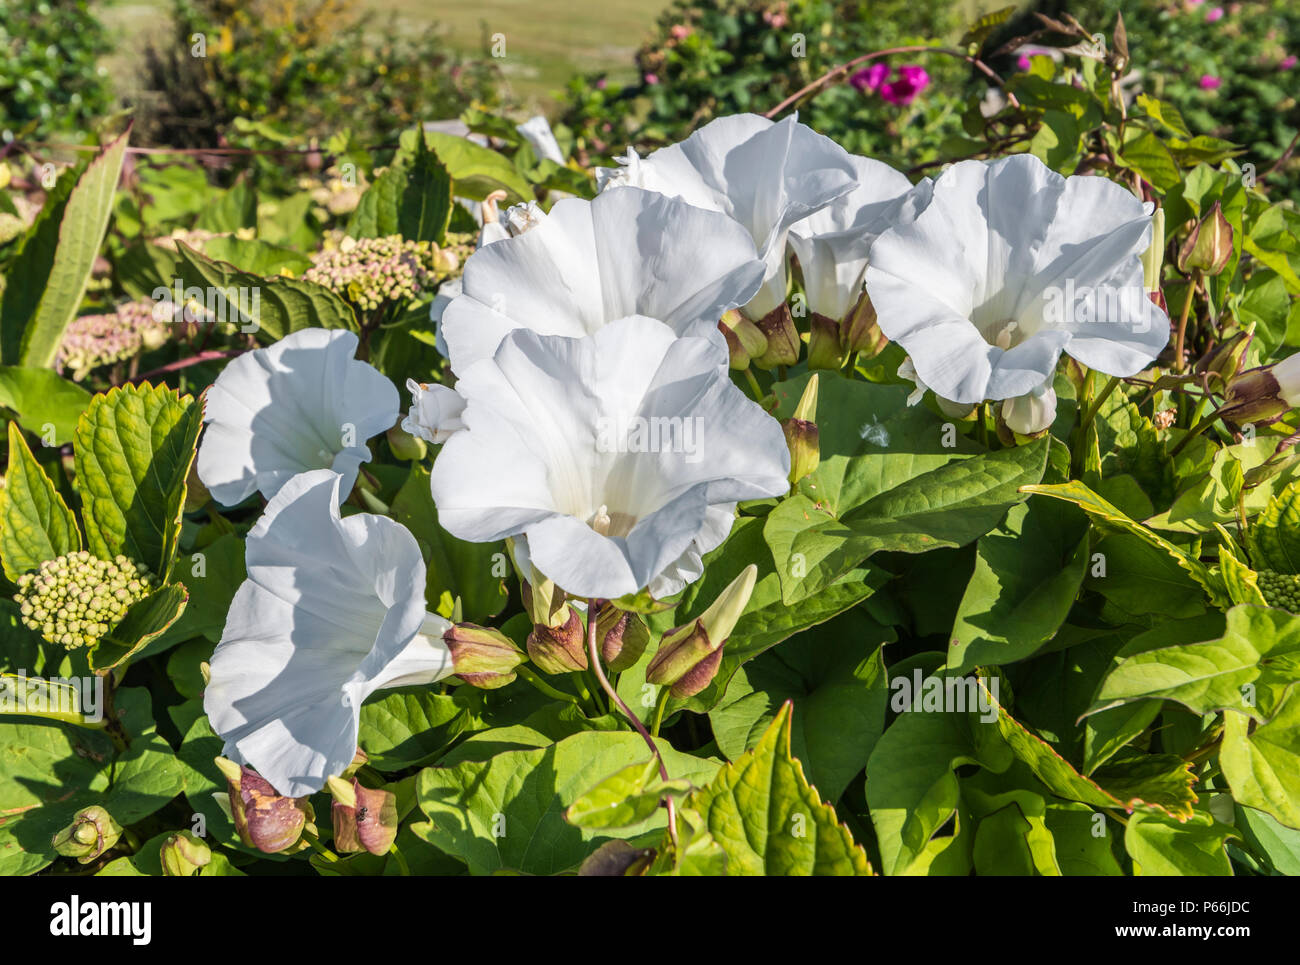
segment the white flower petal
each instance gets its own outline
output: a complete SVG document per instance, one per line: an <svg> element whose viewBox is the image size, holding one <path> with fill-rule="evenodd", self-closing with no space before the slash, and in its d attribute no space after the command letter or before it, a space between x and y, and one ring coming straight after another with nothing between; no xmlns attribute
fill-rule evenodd
<svg viewBox="0 0 1300 965"><path fill-rule="evenodd" d="M220 504L235 505L257 490L270 500L294 474L329 467L343 476L345 496L355 480L360 465L372 456L363 441L391 427L397 419L398 395L391 382L367 363L354 359L358 339L352 332L312 328L291 334L269 347L234 358L207 392L204 418L208 425L198 451L197 469L201 480Z"/></svg>

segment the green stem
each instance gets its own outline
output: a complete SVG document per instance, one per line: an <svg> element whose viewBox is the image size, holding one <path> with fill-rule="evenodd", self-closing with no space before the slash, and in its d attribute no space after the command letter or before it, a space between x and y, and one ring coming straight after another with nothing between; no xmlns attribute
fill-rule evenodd
<svg viewBox="0 0 1300 965"><path fill-rule="evenodd" d="M751 368L747 368L743 370L756 402L761 402L764 396L764 394Z"/></svg>
<svg viewBox="0 0 1300 965"><path fill-rule="evenodd" d="M307 841L310 846L320 854L328 861L335 863L340 861L339 856L322 844L317 836L305 829L302 833L303 839Z"/></svg>
<svg viewBox="0 0 1300 965"><path fill-rule="evenodd" d="M658 737L664 716L670 692L670 687L661 687L658 697L651 732L651 736Z"/></svg>
<svg viewBox="0 0 1300 965"><path fill-rule="evenodd" d="M1101 391L1089 406L1080 421L1072 455L1072 467L1076 476L1082 472L1084 452L1088 431L1095 419L1101 408L1122 381L1117 377L1111 377Z"/></svg>
<svg viewBox="0 0 1300 965"><path fill-rule="evenodd" d="M987 402L981 402L977 408L976 417L976 426L977 438L980 444L987 449L990 443L986 420L986 416Z"/></svg>
<svg viewBox="0 0 1300 965"><path fill-rule="evenodd" d="M406 860L397 847L395 842L390 848L390 852L394 857L398 863L400 876L410 876L410 870Z"/></svg>
<svg viewBox="0 0 1300 965"><path fill-rule="evenodd" d="M1197 270L1190 281L1189 286L1179 319L1177 330L1175 348L1175 370L1178 374L1183 372L1185 365L1184 360L1186 328L1192 303L1200 284L1201 272Z"/></svg>
<svg viewBox="0 0 1300 965"><path fill-rule="evenodd" d="M546 696L575 704L580 705L579 699L573 695L565 693L551 686L530 670L523 666L519 666L515 668L516 674Z"/></svg>
<svg viewBox="0 0 1300 965"><path fill-rule="evenodd" d="M1176 456L1193 439L1215 423L1218 419L1220 410L1216 409L1187 431L1186 435L1179 441L1169 453L1170 460Z"/></svg>

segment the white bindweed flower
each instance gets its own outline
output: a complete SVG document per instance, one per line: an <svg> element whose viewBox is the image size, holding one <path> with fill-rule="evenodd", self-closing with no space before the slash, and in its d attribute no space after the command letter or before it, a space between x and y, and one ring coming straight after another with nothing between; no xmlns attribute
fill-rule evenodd
<svg viewBox="0 0 1300 965"><path fill-rule="evenodd" d="M631 148L621 161L623 168L597 171L602 190L625 185L640 187L685 200L693 205L725 213L745 227L750 234L765 265L764 282L758 293L744 306L747 316L758 321L783 303L786 296L786 241L790 227L856 187L856 172L850 157L839 145L802 124L793 116L776 123L752 113L717 118L681 142L655 151L642 160Z"/></svg>
<svg viewBox="0 0 1300 965"><path fill-rule="evenodd" d="M1001 411L1003 419L1007 426L1017 433L1028 436L1035 435L1049 429L1055 420L1057 407L1057 397L1050 378L1031 392L1003 401Z"/></svg>
<svg viewBox="0 0 1300 965"><path fill-rule="evenodd" d="M870 248L880 234L895 224L908 223L929 203L933 182L927 177L914 187L905 175L876 160L854 155L849 157L856 171L858 186L832 203L797 223L791 229L788 242L799 259L809 310L837 322L846 318L861 296Z"/></svg>
<svg viewBox="0 0 1300 965"><path fill-rule="evenodd" d="M248 352L231 361L207 392L204 418L207 425L197 456L197 474L216 500L223 505L235 505L257 491L270 500L291 477L309 470L327 468L341 474L343 496L352 490L360 465L372 457L364 441L392 427L398 417L399 396L391 381L369 364L355 359L358 337L349 331L309 328L290 334L268 348Z"/></svg>
<svg viewBox="0 0 1300 965"><path fill-rule="evenodd" d="M1112 376L1130 376L1148 366L1168 343L1169 319L1145 294L1141 258L1151 236L1150 209L1120 185L1098 176L1061 177L1029 154L988 162L968 161L955 164L935 181L931 202L912 223L897 225L882 233L871 248L865 284L884 334L904 346L924 383L945 399L964 404L1015 398L1047 389L1062 350L1088 367Z"/></svg>
<svg viewBox="0 0 1300 965"><path fill-rule="evenodd" d="M545 335L583 336L612 321L636 314L661 319L680 335L713 332L722 313L750 298L764 273L747 232L728 218L655 193L629 190L601 195L592 201L565 199L522 234L486 245L467 258L461 293L444 310L440 329L453 370L459 375L475 362L491 357L507 333L523 327Z"/></svg>
<svg viewBox="0 0 1300 965"><path fill-rule="evenodd" d="M564 155L545 116L539 114L516 126L516 130L531 146L539 159L552 161L557 164L563 165L565 161Z"/></svg>
<svg viewBox="0 0 1300 965"><path fill-rule="evenodd" d="M409 378L406 385L412 396L412 405L402 424L403 431L435 444L442 444L456 431L465 428L461 417L465 404L464 399L453 389L437 384L423 384Z"/></svg>
<svg viewBox="0 0 1300 965"><path fill-rule="evenodd" d="M247 536L247 577L231 603L223 635L213 655L203 706L215 731L225 740L224 756L253 767L283 795L296 797L315 792L352 762L356 750L361 702L378 689L429 683L454 673L453 660L441 636L451 624L425 610L426 571L416 539L401 525L385 517L361 513L340 519L341 477L330 470L317 470L292 478L269 503L263 516Z"/></svg>
<svg viewBox="0 0 1300 965"><path fill-rule="evenodd" d="M720 543L729 531L737 501L781 495L788 489L789 455L780 424L729 381L727 351L716 337L678 336L669 326L648 317L627 317L582 338L543 336L525 329L508 334L493 356L464 370L457 388L467 403L463 418L466 428L447 441L433 468L432 489L441 524L456 537L481 543L516 536L516 553L572 596L613 599L647 588L658 598L670 595L701 574L700 556Z"/></svg>

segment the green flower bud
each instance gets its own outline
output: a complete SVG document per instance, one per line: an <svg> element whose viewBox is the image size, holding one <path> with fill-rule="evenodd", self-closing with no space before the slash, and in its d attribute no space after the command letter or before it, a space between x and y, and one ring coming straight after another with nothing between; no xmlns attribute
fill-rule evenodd
<svg viewBox="0 0 1300 965"><path fill-rule="evenodd" d="M865 290L849 314L842 322L841 336L846 352L873 357L883 350L889 341L879 327L876 312Z"/></svg>
<svg viewBox="0 0 1300 965"><path fill-rule="evenodd" d="M42 562L36 573L23 574L18 581L18 592L15 597L23 623L51 643L63 646L69 650L93 646L121 620L130 606L151 593L157 582L145 567L119 555L111 561L100 560L84 550Z"/></svg>
<svg viewBox="0 0 1300 965"><path fill-rule="evenodd" d="M725 312L719 324L719 328L727 342L730 356L730 368L740 370L748 368L752 360L764 354L767 349L767 338L759 328L736 309Z"/></svg>
<svg viewBox="0 0 1300 965"><path fill-rule="evenodd" d="M1251 369L1230 380L1225 397L1225 405L1220 411L1221 417L1238 424L1265 424L1275 421L1300 402L1300 353L1272 365Z"/></svg>
<svg viewBox="0 0 1300 965"><path fill-rule="evenodd" d="M364 850L376 855L387 854L395 841L399 820L395 793L381 789L368 789L353 777L350 782L337 777L330 777L327 784L333 798L332 811L335 849L341 852L359 852Z"/></svg>
<svg viewBox="0 0 1300 965"><path fill-rule="evenodd" d="M1241 369L1253 338L1255 327L1252 322L1247 329L1239 332L1227 341L1223 343L1207 358L1197 365L1196 371L1217 373L1227 383L1233 379Z"/></svg>
<svg viewBox="0 0 1300 965"><path fill-rule="evenodd" d="M99 806L90 806L80 810L75 814L71 823L53 836L53 846L56 852L65 857L76 858L79 863L84 865L93 861L116 844L122 833L122 828L105 809Z"/></svg>
<svg viewBox="0 0 1300 965"><path fill-rule="evenodd" d="M395 425L387 431L387 439L391 450L397 458L406 461L419 461L425 457L427 450L424 440L407 432L399 425Z"/></svg>
<svg viewBox="0 0 1300 965"><path fill-rule="evenodd" d="M844 353L840 338L840 327L838 322L814 311L810 318L810 335L808 345L808 368L813 369L837 370L842 366Z"/></svg>
<svg viewBox="0 0 1300 965"><path fill-rule="evenodd" d="M646 682L660 686L669 686L671 696L680 699L698 694L712 681L720 664L724 645L749 601L757 579L757 567L751 563L722 592L710 607L697 620L667 632L647 667Z"/></svg>
<svg viewBox="0 0 1300 965"><path fill-rule="evenodd" d="M649 629L637 614L606 603L597 610L597 637L602 658L611 672L620 672L634 665L645 651L649 641Z"/></svg>
<svg viewBox="0 0 1300 965"><path fill-rule="evenodd" d="M1234 246L1233 230L1223 214L1220 202L1216 201L1210 210L1197 224L1180 250L1177 262L1179 270L1185 273L1198 269L1209 275L1217 275L1222 272L1232 257Z"/></svg>
<svg viewBox="0 0 1300 965"><path fill-rule="evenodd" d="M1165 214L1163 208L1157 208L1152 217L1153 231L1151 244L1141 257L1144 277L1144 287L1147 292L1160 291L1165 243Z"/></svg>
<svg viewBox="0 0 1300 965"><path fill-rule="evenodd" d="M561 674L588 669L588 661L585 647L583 623L574 608L564 605L567 615L559 625L554 627L543 624L535 624L526 641L529 657L538 668L548 674Z"/></svg>
<svg viewBox="0 0 1300 965"><path fill-rule="evenodd" d="M801 341L787 304L783 303L755 323L767 340L766 350L759 356L754 359L754 364L761 369L768 370L797 363L800 355Z"/></svg>
<svg viewBox="0 0 1300 965"><path fill-rule="evenodd" d="M522 651L507 637L499 631L467 623L455 624L445 632L443 638L453 657L456 677L465 683L483 689L496 689L507 685L517 678L514 669L526 659Z"/></svg>
<svg viewBox="0 0 1300 965"><path fill-rule="evenodd" d="M819 443L819 431L815 422L819 377L815 374L809 379L793 417L780 421L792 459L789 480L792 486L816 470L820 460Z"/></svg>
<svg viewBox="0 0 1300 965"><path fill-rule="evenodd" d="M179 831L166 839L160 849L163 876L195 876L211 862L212 852L206 843L188 831Z"/></svg>

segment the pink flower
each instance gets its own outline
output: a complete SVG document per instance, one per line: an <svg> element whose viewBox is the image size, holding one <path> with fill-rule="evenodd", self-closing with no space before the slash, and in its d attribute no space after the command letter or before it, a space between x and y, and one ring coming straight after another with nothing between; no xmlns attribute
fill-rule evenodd
<svg viewBox="0 0 1300 965"><path fill-rule="evenodd" d="M1205 18L1206 22L1212 23L1217 21L1223 17L1225 13L1224 9L1221 7L1215 7L1207 11Z"/></svg>
<svg viewBox="0 0 1300 965"><path fill-rule="evenodd" d="M858 90L864 93L878 90L888 77L890 73L889 65L882 63L875 63L854 73L849 79L849 83Z"/></svg>
<svg viewBox="0 0 1300 965"><path fill-rule="evenodd" d="M1210 91L1218 89L1222 84L1222 79L1214 75L1204 74L1199 81L1199 85L1202 90Z"/></svg>
<svg viewBox="0 0 1300 965"><path fill-rule="evenodd" d="M929 82L928 74L923 67L916 65L907 65L899 68L899 79L882 85L880 91L882 98L888 102L903 106L911 104Z"/></svg>
<svg viewBox="0 0 1300 965"><path fill-rule="evenodd" d="M1290 70L1296 65L1297 61L1296 55L1287 55L1278 65L1279 69L1284 70Z"/></svg>
<svg viewBox="0 0 1300 965"><path fill-rule="evenodd" d="M670 29L670 33L673 38L680 40L690 36L693 32L693 28L683 24L675 24Z"/></svg>
<svg viewBox="0 0 1300 965"><path fill-rule="evenodd" d="M1030 57L1022 53L1017 60L1017 67L1021 72L1025 72L1029 71L1032 65L1032 61Z"/></svg>
<svg viewBox="0 0 1300 965"><path fill-rule="evenodd" d="M605 77L601 77L596 81L595 85L596 89L601 90L605 90L607 86L607 80Z"/></svg>
<svg viewBox="0 0 1300 965"><path fill-rule="evenodd" d="M658 75L652 72L649 72L644 75L644 83L651 86L657 85L659 81Z"/></svg>
<svg viewBox="0 0 1300 965"><path fill-rule="evenodd" d="M1186 3L1189 8L1198 6L1205 1L1203 0L1186 0Z"/></svg>

